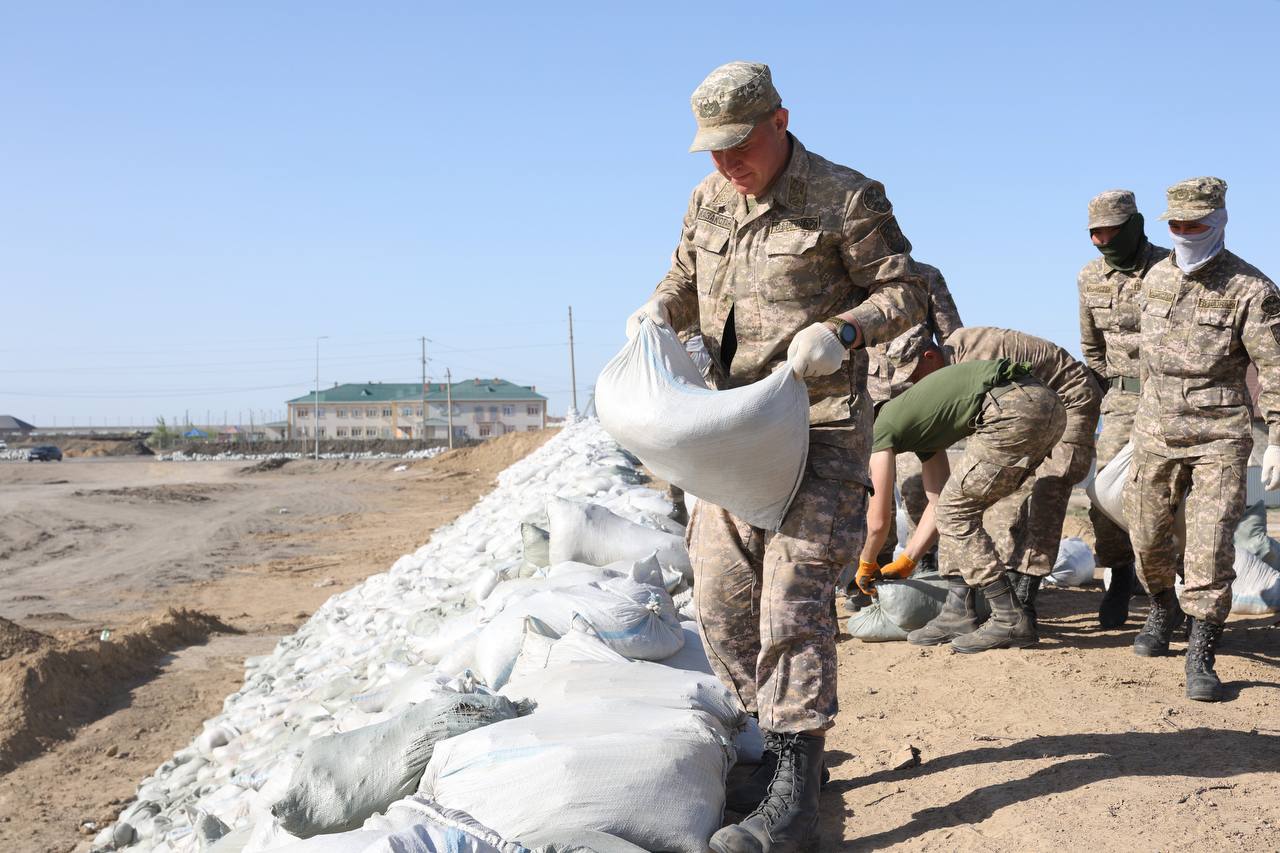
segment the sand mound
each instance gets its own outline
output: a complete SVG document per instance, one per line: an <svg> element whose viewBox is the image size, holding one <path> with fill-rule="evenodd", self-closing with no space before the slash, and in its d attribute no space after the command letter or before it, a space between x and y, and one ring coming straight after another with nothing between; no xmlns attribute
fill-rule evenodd
<svg viewBox="0 0 1280 853"><path fill-rule="evenodd" d="M30 630L6 619L0 617L0 661L22 653L33 652L49 642L53 639L42 633Z"/></svg>
<svg viewBox="0 0 1280 853"><path fill-rule="evenodd" d="M11 635L21 648L0 661L0 773L8 772L20 762L37 755L53 742L67 738L74 729L99 717L140 680L152 676L167 653L180 647L204 641L213 632L237 632L214 617L197 611L170 610L162 616L143 621L139 626L116 633L108 640L93 639L61 642L9 623L0 626L0 646L7 648Z"/></svg>
<svg viewBox="0 0 1280 853"><path fill-rule="evenodd" d="M480 468L497 472L522 459L558 433L557 429L546 429L533 432L516 432L493 438L475 446L448 451L430 460L432 464L445 469L454 470Z"/></svg>

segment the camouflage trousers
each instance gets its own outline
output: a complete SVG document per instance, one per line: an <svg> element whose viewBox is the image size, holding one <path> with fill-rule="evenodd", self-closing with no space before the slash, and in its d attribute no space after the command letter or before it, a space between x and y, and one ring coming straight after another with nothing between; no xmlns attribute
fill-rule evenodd
<svg viewBox="0 0 1280 853"><path fill-rule="evenodd" d="M1014 493L1000 500L984 514L984 526L992 536L1004 567L1039 578L1050 574L1057 559L1066 514L1073 487L1086 477L1094 461L1095 449L1092 442L1082 443L1059 441L1050 454Z"/></svg>
<svg viewBox="0 0 1280 853"><path fill-rule="evenodd" d="M712 668L723 683L735 691L745 709L758 715L762 729L791 733L830 728L837 710L836 681L836 625L832 604L836 580L842 568L856 558L865 540L866 486L859 480L848 449L811 442L809 458L801 485L780 530L774 533L749 525L722 508L700 501L695 506L688 534L699 628Z"/></svg>
<svg viewBox="0 0 1280 853"><path fill-rule="evenodd" d="M1123 505L1136 558L1137 575L1151 595L1174 587L1175 570L1181 561L1184 568L1184 588L1179 600L1184 612L1216 624L1224 624L1231 605L1231 584L1234 578L1234 531L1244 511L1247 452L1240 455L1216 454L1176 458L1164 457L1148 449L1135 448L1129 482L1125 484ZM1175 515L1180 504L1185 504L1185 544L1180 548L1175 533Z"/></svg>
<svg viewBox="0 0 1280 853"><path fill-rule="evenodd" d="M1005 568L983 523L986 510L1017 490L1057 444L1065 428L1066 415L1057 395L1031 376L1025 376L990 391L977 420L976 430L967 440L963 456L941 492L937 508L940 572L944 575L961 575L970 586L979 586L996 579Z"/></svg>
<svg viewBox="0 0 1280 853"><path fill-rule="evenodd" d="M923 485L921 463L915 453L896 454L895 463L895 482L898 495L910 521L909 530L913 532L927 505L927 498ZM892 560L894 551L898 543L896 519L889 527L888 534L877 558L878 565L885 566Z"/></svg>
<svg viewBox="0 0 1280 853"><path fill-rule="evenodd" d="M1112 388L1103 399L1102 428L1097 440L1097 466L1100 471L1113 459L1130 439L1139 398L1138 394ZM1103 512L1091 506L1089 516L1094 531L1096 543L1095 548L1098 565L1106 567L1115 567L1133 565L1134 556L1128 532L1113 521Z"/></svg>

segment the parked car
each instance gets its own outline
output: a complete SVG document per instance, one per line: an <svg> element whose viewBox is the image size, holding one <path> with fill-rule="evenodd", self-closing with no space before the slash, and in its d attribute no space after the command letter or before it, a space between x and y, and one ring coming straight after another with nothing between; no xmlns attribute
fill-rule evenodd
<svg viewBox="0 0 1280 853"><path fill-rule="evenodd" d="M32 448L28 453L28 461L62 461L63 455L61 451L57 446L49 445L40 445Z"/></svg>

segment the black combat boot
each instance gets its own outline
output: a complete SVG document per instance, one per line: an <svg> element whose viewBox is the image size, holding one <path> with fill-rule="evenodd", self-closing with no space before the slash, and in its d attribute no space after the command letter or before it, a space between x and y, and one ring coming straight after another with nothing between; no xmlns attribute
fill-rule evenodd
<svg viewBox="0 0 1280 853"><path fill-rule="evenodd" d="M1033 621L1017 600L1007 578L1001 574L997 579L981 587L982 594L991 607L992 615L981 627L971 633L954 638L951 643L952 649L962 653L976 653L999 648L1020 648L1038 643L1038 635Z"/></svg>
<svg viewBox="0 0 1280 853"><path fill-rule="evenodd" d="M1130 600L1134 591L1136 577L1134 566L1131 562L1111 567L1110 584L1104 594L1099 610L1099 624L1101 628L1110 630L1123 626L1128 617Z"/></svg>
<svg viewBox="0 0 1280 853"><path fill-rule="evenodd" d="M1033 629L1038 631L1038 617L1035 607L1035 603L1042 578L1015 571L1007 571L1005 575L1019 604L1023 607L1030 619Z"/></svg>
<svg viewBox="0 0 1280 853"><path fill-rule="evenodd" d="M1186 653L1185 666L1186 694L1188 698L1196 701L1217 702L1222 700L1222 684L1214 669L1216 658L1216 647L1223 632L1224 626L1193 617L1191 623L1190 638Z"/></svg>
<svg viewBox="0 0 1280 853"><path fill-rule="evenodd" d="M958 636L969 633L977 629L978 623L976 612L976 590L966 584L962 576L954 575L947 578L948 586L947 596L939 615L922 627L911 631L907 637L908 642L915 645L929 646L942 644Z"/></svg>
<svg viewBox="0 0 1280 853"><path fill-rule="evenodd" d="M723 828L712 837L709 848L716 853L796 853L816 850L820 780L823 768L824 738L820 736L764 732L766 748L776 754L776 768L765 797L758 807L741 823Z"/></svg>
<svg viewBox="0 0 1280 853"><path fill-rule="evenodd" d="M1146 622L1134 641L1133 650L1136 655L1147 657L1163 656L1169 654L1169 644L1175 630L1182 622L1184 617L1173 589L1167 589L1157 593L1149 595L1150 607Z"/></svg>
<svg viewBox="0 0 1280 853"><path fill-rule="evenodd" d="M749 777L741 782L726 789L726 806L729 810L746 816L758 807L768 792L768 787L776 772L778 759L776 754L767 743L762 755L761 762ZM830 773L824 765L820 780L820 787L825 788L830 779Z"/></svg>

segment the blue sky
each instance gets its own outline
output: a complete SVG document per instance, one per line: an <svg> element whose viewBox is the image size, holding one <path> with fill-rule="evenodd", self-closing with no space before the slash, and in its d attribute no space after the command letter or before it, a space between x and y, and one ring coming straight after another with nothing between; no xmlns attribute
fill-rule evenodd
<svg viewBox="0 0 1280 853"><path fill-rule="evenodd" d="M966 323L1022 328L1079 352L1074 275L1094 255L1084 226L1086 200L1104 188L1132 187L1158 240L1164 187L1184 177L1214 173L1230 182L1227 245L1272 276L1280 276L1280 247L1274 237L1280 182L1275 54L1280 2L1116 3L647 4L644 14L605 14L601 4L551 4L558 12L486 3L483 14L444 14L425 3L4 3L0 16L0 411L46 424L152 421L156 416L271 417L314 383L315 336L328 335L321 347L321 382L417 379L420 335L428 336L431 377L500 376L547 392L555 414L569 405L566 308L574 306L580 400L622 340L624 320L665 272L690 190L710 168L709 157L685 153L694 128L687 96L710 68L737 57L769 62L797 134L810 149L883 181L917 257L944 270Z"/></svg>

